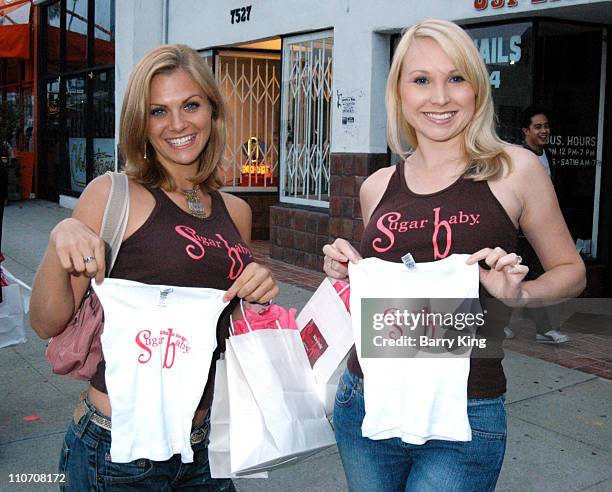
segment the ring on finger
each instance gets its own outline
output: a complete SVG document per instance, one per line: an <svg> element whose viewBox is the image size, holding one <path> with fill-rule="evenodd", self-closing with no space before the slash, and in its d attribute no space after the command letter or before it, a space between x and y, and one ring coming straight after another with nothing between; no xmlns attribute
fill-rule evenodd
<svg viewBox="0 0 612 492"><path fill-rule="evenodd" d="M517 255L515 266L518 266L522 264L522 257L519 255Z"/></svg>
<svg viewBox="0 0 612 492"><path fill-rule="evenodd" d="M327 265L328 263L328 268L332 269L333 265L334 260L330 257L328 260Z"/></svg>
<svg viewBox="0 0 612 492"><path fill-rule="evenodd" d="M90 262L96 261L96 260L95 256L89 255L83 257L83 260L85 264L92 263Z"/></svg>

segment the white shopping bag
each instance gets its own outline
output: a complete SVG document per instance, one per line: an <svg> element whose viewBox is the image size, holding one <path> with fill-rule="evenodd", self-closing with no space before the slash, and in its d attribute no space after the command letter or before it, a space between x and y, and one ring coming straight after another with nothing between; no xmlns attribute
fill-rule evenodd
<svg viewBox="0 0 612 492"><path fill-rule="evenodd" d="M2 303L0 303L0 348L26 342L25 333L25 325L27 322L27 315L29 308L30 288L25 284L17 279L6 270L2 268L2 274L9 285L2 287Z"/></svg>
<svg viewBox="0 0 612 492"><path fill-rule="evenodd" d="M312 455L335 444L334 433L325 416L323 405L317 393L315 380L297 329L264 329L230 337L227 341L226 355L230 409L230 450L231 471L239 475L277 468Z"/></svg>
<svg viewBox="0 0 612 492"><path fill-rule="evenodd" d="M230 438L229 434L230 422L230 409L227 378L227 366L225 358L225 354L221 354L221 358L216 363L216 368L214 394L210 417L210 429L208 449L209 465L212 478L238 478L238 475L231 473L230 454ZM251 475L241 475L240 478L268 478L267 472L263 472Z"/></svg>
<svg viewBox="0 0 612 492"><path fill-rule="evenodd" d="M354 342L351 317L339 295L334 288L330 280L326 277L304 307L296 319L303 343L315 376L320 397L325 405L326 415L331 418L338 382L346 366L347 355Z"/></svg>

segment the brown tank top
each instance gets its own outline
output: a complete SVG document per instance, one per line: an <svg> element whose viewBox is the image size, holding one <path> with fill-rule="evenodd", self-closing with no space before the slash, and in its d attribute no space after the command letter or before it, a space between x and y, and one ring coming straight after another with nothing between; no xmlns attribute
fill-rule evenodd
<svg viewBox="0 0 612 492"><path fill-rule="evenodd" d="M111 276L143 283L227 290L248 264L253 261L252 253L244 243L231 217L219 192L211 192L212 208L210 216L203 219L197 218L179 208L161 189L149 189L155 198L156 203L152 212L143 225L122 243ZM214 382L215 362L225 349L225 339L228 335L229 317L237 299L223 310L217 325L217 349L214 354L206 387L198 408L207 408L211 405ZM99 364L91 383L94 388L106 393L105 374L105 363L104 358Z"/></svg>
<svg viewBox="0 0 612 492"><path fill-rule="evenodd" d="M364 258L374 257L393 262L401 262L401 256L410 252L417 263L436 261L455 253L473 253L485 247L500 247L509 252L516 251L517 230L507 213L493 194L487 182L461 178L446 188L435 193L422 195L414 193L409 189L404 176L404 162L397 166L379 203L375 209L364 232L361 244L361 254ZM468 383L468 398L495 398L506 392L506 381L501 363L503 352L501 345L503 338L503 328L509 320L510 310L496 303L495 309L491 309L484 326L478 332L488 338L487 354L481 353L475 348L472 353ZM354 346L348 361L348 370L363 378ZM481 287L481 304L486 305L491 296Z"/></svg>

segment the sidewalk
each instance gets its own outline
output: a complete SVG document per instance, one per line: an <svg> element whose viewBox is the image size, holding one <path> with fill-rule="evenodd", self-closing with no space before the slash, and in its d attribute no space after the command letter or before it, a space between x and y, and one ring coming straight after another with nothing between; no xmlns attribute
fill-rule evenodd
<svg viewBox="0 0 612 492"><path fill-rule="evenodd" d="M497 491L612 491L612 431L611 422L612 382L596 375L565 367L534 357L507 350L504 365L508 381L507 405L508 421L508 447ZM45 344L30 329L27 344L0 349L0 490L57 490L57 487L41 484L9 484L10 473L55 473L63 436L78 395L85 384L53 375L44 356ZM2 266L31 286L36 268L45 250L50 230L60 220L68 216L70 212L53 203L35 200L11 205L5 209L2 249L7 259ZM339 458L334 449L291 467L273 472L269 480L239 480L236 485L240 492L269 491L347 491ZM280 304L301 308L321 278L318 274L287 266L266 258L266 243L259 242L255 245L256 255L270 264L281 283ZM603 336L604 345L592 349L610 350L610 337ZM577 360L581 349L577 343L571 350ZM28 416L39 416L39 420L23 420ZM612 355L608 355L602 362L610 364Z"/></svg>

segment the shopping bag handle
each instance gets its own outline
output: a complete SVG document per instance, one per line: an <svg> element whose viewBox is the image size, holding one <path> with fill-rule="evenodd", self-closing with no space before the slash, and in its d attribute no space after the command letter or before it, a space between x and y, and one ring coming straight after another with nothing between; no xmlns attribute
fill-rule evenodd
<svg viewBox="0 0 612 492"><path fill-rule="evenodd" d="M230 336L234 336L234 326L233 317L231 313L230 315L230 319L229 332Z"/></svg>
<svg viewBox="0 0 612 492"><path fill-rule="evenodd" d="M241 298L239 303L243 318L243 320L248 328L249 332L252 332L251 326L246 318L243 306L243 301ZM231 313L230 315L230 325L229 330L230 336L234 336L235 334L233 315Z"/></svg>
<svg viewBox="0 0 612 492"><path fill-rule="evenodd" d="M348 282L347 285L344 286L341 290L337 292L338 297L339 296L346 290L350 287L350 285Z"/></svg>

